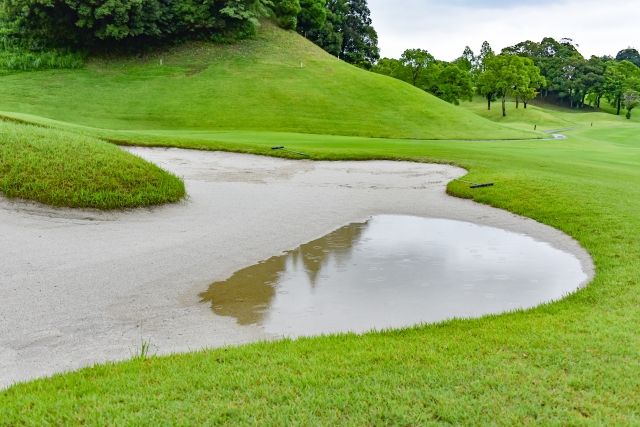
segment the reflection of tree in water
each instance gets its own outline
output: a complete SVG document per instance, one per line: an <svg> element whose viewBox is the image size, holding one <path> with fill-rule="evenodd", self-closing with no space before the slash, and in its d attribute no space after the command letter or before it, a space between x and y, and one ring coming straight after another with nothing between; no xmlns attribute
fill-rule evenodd
<svg viewBox="0 0 640 427"><path fill-rule="evenodd" d="M301 261L303 264L311 285L315 287L322 268L326 266L332 257L335 259L336 267L341 268L346 267L346 263L351 257L353 248L366 228L369 223L354 223L341 228L319 239L303 245L289 253L295 265Z"/></svg>
<svg viewBox="0 0 640 427"><path fill-rule="evenodd" d="M333 255L338 268L346 267L346 262L350 259L353 248L369 223L355 223L341 228L321 238L301 246L297 249L278 256L236 272L227 280L212 284L208 290L199 295L203 302L210 302L214 312L221 316L230 316L236 318L240 325L260 324L267 313L275 294L278 281L287 269L287 264L290 259L295 269L301 262L311 284L315 288L322 268L327 266Z"/></svg>
<svg viewBox="0 0 640 427"><path fill-rule="evenodd" d="M275 285L280 276L286 269L286 255L276 257L236 272L227 280L212 284L208 290L199 295L203 302L211 302L211 306L214 312L221 316L231 316L237 319L238 323L242 325L258 324L264 317L265 312L268 308L275 293Z"/></svg>

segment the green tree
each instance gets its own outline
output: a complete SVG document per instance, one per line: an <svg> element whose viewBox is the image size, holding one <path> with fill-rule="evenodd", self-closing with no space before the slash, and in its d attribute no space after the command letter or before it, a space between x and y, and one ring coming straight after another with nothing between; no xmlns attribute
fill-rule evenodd
<svg viewBox="0 0 640 427"><path fill-rule="evenodd" d="M468 72L472 72L473 69L476 63L476 57L472 49L468 46L466 46L463 52L462 56L455 60L454 62L459 68Z"/></svg>
<svg viewBox="0 0 640 427"><path fill-rule="evenodd" d="M472 70L472 78L477 88L479 94L482 91L477 87L478 83L478 79L481 74L485 72L486 68L485 64L487 60L495 56L495 53L488 42L486 40L482 45L479 55L475 57L475 61ZM490 102L492 102L491 98L488 99L490 110Z"/></svg>
<svg viewBox="0 0 640 427"><path fill-rule="evenodd" d="M635 90L639 84L640 78L640 69L632 63L628 61L623 61L607 67L603 88L604 95L612 106L617 107L617 115L620 115L621 109L623 105L623 98L626 92Z"/></svg>
<svg viewBox="0 0 640 427"><path fill-rule="evenodd" d="M369 69L379 60L378 35L373 27L368 6L366 0L326 0L326 21L322 28L308 31L306 37L328 52L352 64Z"/></svg>
<svg viewBox="0 0 640 427"><path fill-rule="evenodd" d="M525 70L527 78L523 80L523 84L528 80L528 84L515 88L516 95L516 99L522 99L525 109L527 108L528 102L539 94L538 90L546 85L546 79L541 75L540 70L537 66L535 66L532 60L528 58L523 58Z"/></svg>
<svg viewBox="0 0 640 427"><path fill-rule="evenodd" d="M496 55L488 42L484 41L481 47L480 53L476 58L476 63L473 72L472 77L476 85L476 90L478 94L482 95L486 98L488 110L491 110L491 103L496 101L495 85L496 75L492 72L487 73L488 68L487 65Z"/></svg>
<svg viewBox="0 0 640 427"><path fill-rule="evenodd" d="M466 100L471 101L473 96L473 85L471 75L469 71L462 69L454 63L441 66L442 67L436 78L436 88L432 93L445 101L458 106L461 100Z"/></svg>
<svg viewBox="0 0 640 427"><path fill-rule="evenodd" d="M368 69L380 58L378 44L378 35L372 25L372 21L370 17L370 10L367 4L367 0L349 0L345 3L348 7L348 11L342 22L340 30L343 36L343 42L340 57L348 62Z"/></svg>
<svg viewBox="0 0 640 427"><path fill-rule="evenodd" d="M297 17L297 26L298 32L306 37L307 33L312 30L319 30L324 26L327 19L327 15L326 0L299 0L300 4L301 10Z"/></svg>
<svg viewBox="0 0 640 427"><path fill-rule="evenodd" d="M599 108L601 99L603 95L604 75L606 71L608 61L602 58L593 55L585 64L585 73L584 78L585 90L583 94L582 104L584 107L585 100L589 99L594 108Z"/></svg>
<svg viewBox="0 0 640 427"><path fill-rule="evenodd" d="M411 71L408 67L405 66L401 60L389 58L381 58L376 64L372 66L371 71L380 74L395 78L404 81L408 83L413 84L412 80Z"/></svg>
<svg viewBox="0 0 640 427"><path fill-rule="evenodd" d="M332 55L338 57L341 55L343 42L342 25L349 9L346 0L327 0L326 5L326 19L324 24L321 28L316 30L312 29L306 33L306 37Z"/></svg>
<svg viewBox="0 0 640 427"><path fill-rule="evenodd" d="M301 8L299 0L273 0L273 10L277 17L282 28L289 30L294 30L297 28L298 16L302 9Z"/></svg>
<svg viewBox="0 0 640 427"><path fill-rule="evenodd" d="M636 49L630 47L620 51L616 56L615 60L619 62L626 60L632 63L638 67L640 67L640 54L637 49Z"/></svg>
<svg viewBox="0 0 640 427"><path fill-rule="evenodd" d="M409 82L415 86L418 86L419 81L424 77L424 73L427 68L435 59L428 51L420 49L407 49L402 55L400 60L403 66L407 68L410 80Z"/></svg>
<svg viewBox="0 0 640 427"><path fill-rule="evenodd" d="M503 116L506 116L506 96L517 93L518 89L528 87L530 83L527 65L523 57L505 54L500 54L486 61L486 70L481 76L481 85L483 92L492 94L501 99Z"/></svg>

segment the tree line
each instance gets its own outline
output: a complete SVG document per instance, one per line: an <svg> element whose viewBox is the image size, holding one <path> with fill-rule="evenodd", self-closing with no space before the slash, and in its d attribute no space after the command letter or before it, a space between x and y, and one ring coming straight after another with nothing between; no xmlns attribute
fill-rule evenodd
<svg viewBox="0 0 640 427"><path fill-rule="evenodd" d="M436 60L428 51L421 49L407 49L399 59L380 58L377 33L373 27L367 0L111 0L98 2L94 0L1 0L0 5L0 35L5 52L12 50L19 51L18 59L30 58L31 53L59 49L71 51L111 50L116 49L134 50L164 43L174 43L196 39L224 42L251 37L256 33L260 18L271 16L285 29L294 30L338 58L363 68L405 81L454 104L471 99L476 92L486 97L489 110L492 102L501 101L504 116L507 96L515 97L517 109L521 102L526 109L529 100L539 97L568 104L571 108L600 107L603 98L616 107L618 115L626 107L628 117L640 101L640 54L633 48L621 50L615 58L609 56L584 58L570 39L555 40L547 37L539 43L527 41L506 48L496 55L486 41L477 56L468 46L459 58L452 62ZM62 67L68 62L77 65L78 59L72 54L52 56L56 66Z"/></svg>
<svg viewBox="0 0 640 427"><path fill-rule="evenodd" d="M487 101L487 108L491 110L491 103L500 100L503 113L506 117L506 101L509 96L515 98L516 108L522 103L526 109L529 101L537 97L564 103L573 108L599 108L602 99L606 99L620 113L622 108L626 108L629 119L632 110L640 104L640 55L636 49L630 48L620 51L615 58L609 56L585 58L578 52L577 47L570 39L557 40L546 38L539 43L527 41L506 48L496 55L488 42L484 42L478 56L467 46L459 58L451 62L436 60L428 51L420 49L407 49L399 59L383 58L372 67L372 71L402 80L456 105L462 100L471 100L474 94L483 95Z"/></svg>
<svg viewBox="0 0 640 427"><path fill-rule="evenodd" d="M274 10L282 27L286 29L295 30L305 37L319 46L329 53L339 58L362 68L369 69L379 60L378 35L372 25L369 8L366 0L274 0Z"/></svg>
<svg viewBox="0 0 640 427"><path fill-rule="evenodd" d="M296 31L337 57L367 69L379 59L378 36L371 23L370 12L366 0L112 0L106 1L84 0L1 0L0 5L0 48L35 52L59 49L82 51L140 50L156 45L182 42L188 40L211 40L217 42L228 42L253 37L262 17L276 18L283 28Z"/></svg>

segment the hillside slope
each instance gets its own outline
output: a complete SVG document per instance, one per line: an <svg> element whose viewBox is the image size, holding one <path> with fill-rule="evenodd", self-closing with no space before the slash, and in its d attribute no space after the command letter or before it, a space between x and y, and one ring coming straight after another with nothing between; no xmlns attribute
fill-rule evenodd
<svg viewBox="0 0 640 427"><path fill-rule="evenodd" d="M257 38L232 45L196 43L132 58L91 59L85 69L6 73L0 86L0 110L37 116L97 128L119 130L242 130L426 139L506 139L537 138L539 134L497 124L442 101L403 82L361 70L338 60L295 33L284 31L265 21Z"/></svg>

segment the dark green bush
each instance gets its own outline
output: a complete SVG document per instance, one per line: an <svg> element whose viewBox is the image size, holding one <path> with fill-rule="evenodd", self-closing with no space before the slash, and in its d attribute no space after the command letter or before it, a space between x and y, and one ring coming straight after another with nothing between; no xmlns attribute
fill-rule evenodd
<svg viewBox="0 0 640 427"><path fill-rule="evenodd" d="M298 15L301 11L299 0L273 0L273 10L278 18L279 23L284 29L295 30L298 22Z"/></svg>
<svg viewBox="0 0 640 427"><path fill-rule="evenodd" d="M188 39L241 38L254 34L260 16L265 15L265 8L261 0L3 0L0 20L5 37L17 42L21 48L36 49L59 47L78 49L94 49L132 48Z"/></svg>

